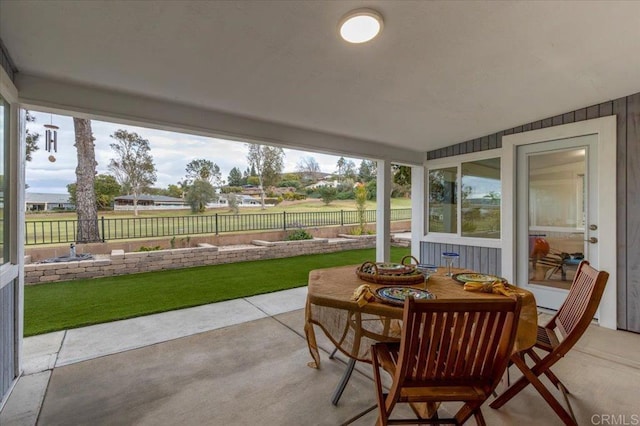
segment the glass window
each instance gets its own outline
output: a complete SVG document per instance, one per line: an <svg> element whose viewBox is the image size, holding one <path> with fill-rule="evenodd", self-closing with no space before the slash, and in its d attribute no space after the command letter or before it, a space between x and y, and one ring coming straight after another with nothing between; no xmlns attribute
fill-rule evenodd
<svg viewBox="0 0 640 426"><path fill-rule="evenodd" d="M457 233L457 211L458 207L457 194L457 167L452 167L448 168L429 170L429 228L429 232Z"/></svg>
<svg viewBox="0 0 640 426"><path fill-rule="evenodd" d="M484 160L462 163L461 168L461 194L462 198L461 215L462 221L461 228L461 235L467 237L492 238L500 238L500 215L501 201L500 158L493 158Z"/></svg>
<svg viewBox="0 0 640 426"><path fill-rule="evenodd" d="M8 205L7 192L6 164L9 136L9 118L10 110L9 105L0 95L0 246L0 264L7 262L9 258L8 254L9 246L9 234L8 230L9 222L8 217L9 209L4 207Z"/></svg>
<svg viewBox="0 0 640 426"><path fill-rule="evenodd" d="M454 166L428 170L428 232L445 233L463 237L501 239L501 164L500 157L480 160L461 162Z"/></svg>

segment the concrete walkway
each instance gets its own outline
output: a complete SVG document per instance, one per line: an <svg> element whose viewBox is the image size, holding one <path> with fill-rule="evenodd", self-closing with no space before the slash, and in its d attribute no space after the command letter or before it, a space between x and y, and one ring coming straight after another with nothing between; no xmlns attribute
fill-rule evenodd
<svg viewBox="0 0 640 426"><path fill-rule="evenodd" d="M35 425L41 408L51 373L56 368L144 347L180 338L273 316L303 308L305 304L307 291L306 286L288 290L140 317L40 335L24 339L24 348L23 375L0 415L0 426L20 426Z"/></svg>

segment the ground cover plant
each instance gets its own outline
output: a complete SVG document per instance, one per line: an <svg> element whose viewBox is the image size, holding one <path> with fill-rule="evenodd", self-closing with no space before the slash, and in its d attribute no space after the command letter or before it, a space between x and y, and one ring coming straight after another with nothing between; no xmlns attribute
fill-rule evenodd
<svg viewBox="0 0 640 426"><path fill-rule="evenodd" d="M359 263L375 259L375 249L361 249L322 254L299 256L287 258L207 266L176 270L152 272L94 279L70 281L25 287L25 306L24 337L50 332L173 310L304 286L307 282L309 270ZM391 247L391 260L398 262L410 252L409 248Z"/></svg>

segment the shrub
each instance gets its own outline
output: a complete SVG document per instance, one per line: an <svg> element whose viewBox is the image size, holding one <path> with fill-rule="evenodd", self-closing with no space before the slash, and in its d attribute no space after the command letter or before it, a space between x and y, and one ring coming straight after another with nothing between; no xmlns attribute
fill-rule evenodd
<svg viewBox="0 0 640 426"><path fill-rule="evenodd" d="M322 199L325 205L328 205L337 198L337 189L330 186L323 186L319 188L319 192Z"/></svg>
<svg viewBox="0 0 640 426"><path fill-rule="evenodd" d="M154 247L148 246L142 246L136 251L141 252L145 252L161 250L162 248L159 246L152 246Z"/></svg>
<svg viewBox="0 0 640 426"><path fill-rule="evenodd" d="M292 187L298 189L300 188L300 182L298 181L288 180L284 180L277 184L278 187Z"/></svg>
<svg viewBox="0 0 640 426"><path fill-rule="evenodd" d="M305 230L303 229L298 229L287 236L286 240L290 241L303 240L313 239L313 236Z"/></svg>
<svg viewBox="0 0 640 426"><path fill-rule="evenodd" d="M242 187L236 186L225 186L220 188L220 192L224 194L235 193L241 193L242 191Z"/></svg>
<svg viewBox="0 0 640 426"><path fill-rule="evenodd" d="M283 201L282 197L278 197L276 198L266 198L264 199L265 205L276 205Z"/></svg>
<svg viewBox="0 0 640 426"><path fill-rule="evenodd" d="M354 192L351 190L347 191L344 191L338 192L337 196L335 197L339 200L343 200L354 199L355 197Z"/></svg>
<svg viewBox="0 0 640 426"><path fill-rule="evenodd" d="M359 225L358 232L359 233L355 235L362 235L365 233L366 217L366 211L367 189L365 185L366 184L358 183L355 188L355 195L356 207Z"/></svg>

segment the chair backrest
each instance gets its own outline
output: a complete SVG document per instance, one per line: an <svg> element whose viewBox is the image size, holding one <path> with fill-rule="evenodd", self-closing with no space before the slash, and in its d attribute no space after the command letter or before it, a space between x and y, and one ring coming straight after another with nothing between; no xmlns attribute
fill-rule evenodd
<svg viewBox="0 0 640 426"><path fill-rule="evenodd" d="M580 337L585 332L595 315L604 291L609 276L608 272L595 270L587 261L582 261L579 265L573 281L566 299L552 320L564 339L561 346L572 346Z"/></svg>
<svg viewBox="0 0 640 426"><path fill-rule="evenodd" d="M445 385L463 384L468 382L481 383L486 386L488 393L497 385L507 365L514 344L521 303L519 296L500 299L475 299L466 301L441 299L426 301L416 301L412 299L405 301L402 336L395 381L402 387L402 382L423 382Z"/></svg>

